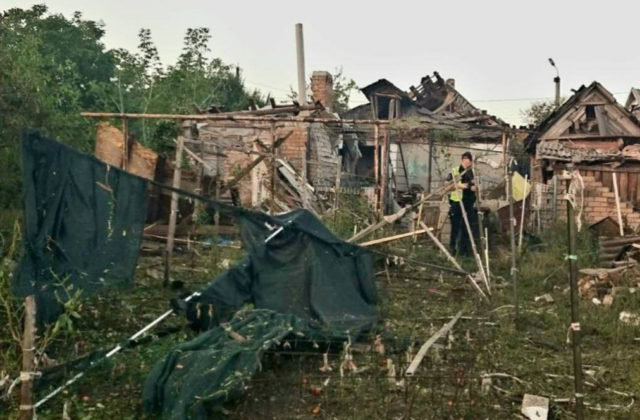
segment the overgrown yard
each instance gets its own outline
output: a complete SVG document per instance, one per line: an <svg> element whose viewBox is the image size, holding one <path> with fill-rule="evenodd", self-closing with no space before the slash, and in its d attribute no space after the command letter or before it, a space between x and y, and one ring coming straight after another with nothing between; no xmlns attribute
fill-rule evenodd
<svg viewBox="0 0 640 420"><path fill-rule="evenodd" d="M514 322L513 289L508 280L507 252L497 243L492 254L492 304L482 303L464 277L400 260L379 258L376 267L383 319L380 337L386 351L381 355L374 335L349 347L356 370L340 369L346 359L343 343L305 343L268 352L259 374L247 386L243 398L227 407L226 417L233 419L298 418L341 419L505 419L518 418L524 392L552 399L550 419L572 418L573 381L571 347L567 341L570 312L564 236L543 237L543 243L529 248L520 261L520 321ZM619 322L620 311L640 312L640 293L632 293L639 279L635 270L629 270L616 282L620 288L611 306L596 305L583 297L581 304L587 418L640 419L634 393L640 388L640 367L637 362L640 334L638 327ZM195 334L186 328L183 316L173 316L154 331L155 335L88 372L87 376L38 410L40 419L136 419L145 417L141 405L142 386L151 366L178 343L190 339ZM41 358L41 365L71 360L100 348L109 349L168 309L169 299L185 291L161 287L161 259L145 256L139 260L135 289L104 292L74 307L74 315L54 333L48 330L47 358ZM198 249L176 258L171 277L184 282L183 290L195 290L242 255L235 248L218 248L214 250ZM0 274L3 304L0 323L13 327L0 329L1 374L15 378L19 371L20 347L11 335L18 328L19 301L8 297L7 286L15 252L5 234L5 257ZM445 262L423 237L412 251L411 240L399 240L377 250L392 254L409 255L412 259L446 266ZM402 374L421 345L461 309L464 314L449 333L432 346L413 378L405 378ZM583 233L579 260L581 267L592 266L594 259L589 239ZM17 418L17 395L15 391L0 407L4 417ZM331 372L323 368L323 353L327 353ZM549 292L554 302L533 299ZM347 216L339 216L337 222L353 223ZM473 270L474 261L463 261L465 268ZM40 398L53 386L38 389ZM1 391L6 392L10 379Z"/></svg>

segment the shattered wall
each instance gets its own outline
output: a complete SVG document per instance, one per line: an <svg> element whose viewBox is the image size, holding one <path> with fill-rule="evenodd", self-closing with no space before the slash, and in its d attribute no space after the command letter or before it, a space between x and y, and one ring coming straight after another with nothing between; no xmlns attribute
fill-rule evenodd
<svg viewBox="0 0 640 420"><path fill-rule="evenodd" d="M502 146L498 144L478 143L471 143L467 145L449 145L433 144L431 191L435 190L443 185L452 168L459 165L461 156L466 151L470 151L474 157L474 165L475 173L480 175L485 189L493 189L502 183L504 178L504 167L502 161ZM410 185L417 184L427 189L429 168L429 146L427 142L423 143L402 143L402 149ZM392 154L392 163L397 175L404 176L402 165L399 153Z"/></svg>
<svg viewBox="0 0 640 420"><path fill-rule="evenodd" d="M276 151L276 157L286 161L303 177L312 185L326 185L330 181L335 182L337 165L339 161L337 150L337 136L334 130L320 123L279 122L275 123L265 122L246 124L230 121L211 121L198 124L199 139L204 141L203 158L209 168L205 170L205 175L214 178L218 172L227 183L261 154L270 153L260 145L271 147L273 139L289 135L287 139ZM257 206L270 196L273 167L271 163L272 158L268 157L237 184L241 204L245 206ZM199 145L191 143L190 148L199 154Z"/></svg>

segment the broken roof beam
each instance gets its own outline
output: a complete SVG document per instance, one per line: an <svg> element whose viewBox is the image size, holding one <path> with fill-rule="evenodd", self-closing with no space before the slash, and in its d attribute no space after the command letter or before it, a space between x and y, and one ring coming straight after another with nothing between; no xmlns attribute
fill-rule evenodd
<svg viewBox="0 0 640 420"><path fill-rule="evenodd" d="M261 155L255 159L228 183L222 187L219 194L221 195L223 194L232 188L253 169L265 159L266 155ZM293 131L289 131L285 136L277 139L272 146L272 150L276 149L283 144L286 139L289 138Z"/></svg>
<svg viewBox="0 0 640 420"><path fill-rule="evenodd" d="M323 118L311 117L289 116L261 115L225 114L149 114L127 113L89 112L81 112L80 116L94 118L117 118L140 119L162 119L210 121L248 121L269 123L272 122L283 122L339 124L370 124L387 125L391 122L387 120L370 120L348 119Z"/></svg>

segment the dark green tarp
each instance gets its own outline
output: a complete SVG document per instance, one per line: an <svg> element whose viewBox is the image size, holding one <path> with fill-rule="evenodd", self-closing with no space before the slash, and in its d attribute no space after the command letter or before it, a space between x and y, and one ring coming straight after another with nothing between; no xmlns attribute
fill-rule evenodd
<svg viewBox="0 0 640 420"><path fill-rule="evenodd" d="M164 418L177 420L182 419L206 419L220 413L221 404L239 397L254 374L259 369L263 352L278 345L285 337L306 331L305 323L292 315L281 314L265 309L239 312L228 324L205 331L194 339L179 346L171 351L162 362L155 365L147 379L143 395L145 409L149 411L161 411Z"/></svg>
<svg viewBox="0 0 640 420"><path fill-rule="evenodd" d="M375 328L378 322L377 299L371 256L365 249L338 239L314 216L306 210L297 210L274 218L284 229L265 244L265 239L274 233L263 221L246 215L240 219L243 241L249 254L242 262L214 280L197 299L186 304L187 316L200 330L207 330L192 341L180 346L156 364L146 381L143 396L146 409L172 419L204 419L210 411L242 394L243 384L258 369L263 351L276 345L278 341L294 333L320 340L336 340L353 339ZM224 324L238 308L247 303L258 309L243 311L228 324ZM248 338L245 342L234 341L228 334L229 328Z"/></svg>
<svg viewBox="0 0 640 420"><path fill-rule="evenodd" d="M39 322L53 322L63 310L62 304L78 291L87 296L104 287L132 285L146 213L147 181L107 165L92 156L78 152L55 141L42 137L36 132L24 132L22 142L23 176L25 219L24 256L13 278L13 290L18 296L36 295L37 313Z"/></svg>

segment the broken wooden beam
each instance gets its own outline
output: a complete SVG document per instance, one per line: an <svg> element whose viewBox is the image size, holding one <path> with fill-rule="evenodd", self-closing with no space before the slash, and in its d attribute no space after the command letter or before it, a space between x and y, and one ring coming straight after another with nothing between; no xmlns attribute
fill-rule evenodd
<svg viewBox="0 0 640 420"><path fill-rule="evenodd" d="M221 188L219 194L221 195L228 191L232 188L253 169L265 159L265 156L259 156L254 160L237 175L228 183ZM277 139L272 146L272 150L276 149L283 144L286 139L289 138L293 131L290 131L283 137Z"/></svg>
<svg viewBox="0 0 640 420"><path fill-rule="evenodd" d="M214 168L213 167L194 152L184 145L184 143L190 142L192 142L183 138L182 137L183 150L190 156L209 170L209 171L214 172ZM173 141L176 146L178 146L179 141L174 139Z"/></svg>
<svg viewBox="0 0 640 420"><path fill-rule="evenodd" d="M419 234L425 233L431 229L429 228L423 229L402 234L395 235L366 242L357 244L364 247L373 245L392 241Z"/></svg>
<svg viewBox="0 0 640 420"><path fill-rule="evenodd" d="M425 223L421 221L420 226L427 230L426 233L435 244L443 253L446 257L452 264L455 268L465 273L467 277L471 283L474 287L487 302L490 301L486 295L479 286L473 277L462 268L461 266L441 242L432 232L426 225Z"/></svg>
<svg viewBox="0 0 640 420"><path fill-rule="evenodd" d="M347 242L354 242L378 230L388 224L391 224L401 219L407 215L409 211L419 207L423 203L429 200L431 197L445 194L455 187L454 182L449 182L436 191L429 193L412 205L404 207L394 214L383 217L381 221L364 229L357 233L347 240ZM468 170L465 170L458 175L461 176Z"/></svg>
<svg viewBox="0 0 640 420"><path fill-rule="evenodd" d="M410 377L414 375L422 360L431 346L442 336L451 330L463 313L462 309L456 314L452 320L447 323L424 343L414 358L405 372L405 375Z"/></svg>

